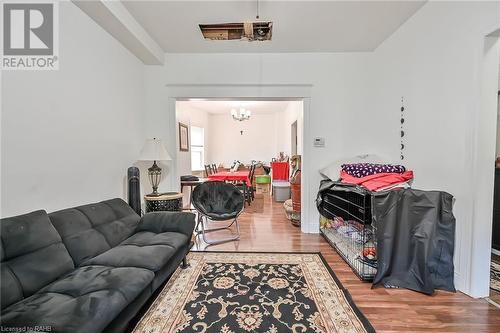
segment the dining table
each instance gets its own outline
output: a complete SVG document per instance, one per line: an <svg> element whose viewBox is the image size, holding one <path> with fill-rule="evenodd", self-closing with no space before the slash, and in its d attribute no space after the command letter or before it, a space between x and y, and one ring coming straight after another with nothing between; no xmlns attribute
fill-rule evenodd
<svg viewBox="0 0 500 333"><path fill-rule="evenodd" d="M217 181L236 181L246 183L247 187L251 187L252 186L252 182L249 175L249 171L248 170L246 171L233 171L235 172L227 171L223 171L217 172L208 176L209 181L210 180Z"/></svg>

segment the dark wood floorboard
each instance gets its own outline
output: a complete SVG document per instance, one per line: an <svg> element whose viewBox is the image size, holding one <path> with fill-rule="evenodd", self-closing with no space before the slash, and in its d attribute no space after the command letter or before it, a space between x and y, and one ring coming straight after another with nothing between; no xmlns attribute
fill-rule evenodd
<svg viewBox="0 0 500 333"><path fill-rule="evenodd" d="M371 284L361 282L354 274L349 267L320 235L312 234L302 234L299 228L292 226L285 216L282 204L273 202L269 196L260 195L245 211L240 217L241 240L208 247L199 237L193 248L194 251L250 251L305 252L321 252L341 282L349 291L358 306L378 332L500 332L500 309L493 306L483 299L473 299L461 293L437 292L432 297L415 292L401 289L387 289L381 288L371 289ZM224 237L224 232L210 237Z"/></svg>

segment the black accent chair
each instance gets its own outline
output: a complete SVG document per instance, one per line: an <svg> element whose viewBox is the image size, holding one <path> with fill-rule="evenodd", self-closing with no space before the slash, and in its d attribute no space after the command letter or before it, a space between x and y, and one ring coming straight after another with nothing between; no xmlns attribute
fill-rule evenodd
<svg viewBox="0 0 500 333"><path fill-rule="evenodd" d="M194 207L198 212L198 217L195 230L197 235L201 234L205 243L212 245L240 239L240 234L238 220L238 216L243 212L244 206L244 198L241 192L232 184L219 181L208 181L197 186L194 190L192 196L192 202ZM234 236L215 240L208 240L205 234L220 230L229 229L234 224L237 232ZM227 221L232 219L231 223L223 227L207 229L205 225L212 221Z"/></svg>

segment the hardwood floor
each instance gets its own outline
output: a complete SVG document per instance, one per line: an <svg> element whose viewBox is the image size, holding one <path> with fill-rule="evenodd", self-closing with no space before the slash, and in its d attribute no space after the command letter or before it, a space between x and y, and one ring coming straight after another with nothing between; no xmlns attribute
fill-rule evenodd
<svg viewBox="0 0 500 333"><path fill-rule="evenodd" d="M261 195L245 211L240 217L241 238L239 241L209 246L198 238L193 250L228 251L321 252L342 283L349 291L358 306L378 332L500 332L500 310L482 299L473 299L461 293L437 292L434 296L429 296L408 290L398 289L371 288L371 284L361 282L325 240L319 235L301 233L299 228L292 226L286 218L281 204L273 202L270 197ZM224 237L222 233L216 237Z"/></svg>

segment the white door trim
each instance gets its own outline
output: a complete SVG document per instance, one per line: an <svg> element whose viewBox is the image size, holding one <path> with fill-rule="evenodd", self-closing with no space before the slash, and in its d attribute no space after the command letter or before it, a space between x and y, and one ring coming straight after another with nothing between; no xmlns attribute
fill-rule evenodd
<svg viewBox="0 0 500 333"><path fill-rule="evenodd" d="M302 145L303 149L302 168L302 179L301 218L302 222L301 227L302 232L309 233L315 233L319 232L319 221L314 221L307 217L310 217L313 209L315 209L314 198L311 194L309 182L314 171L311 164L309 163L312 146L306 143L312 142L310 124L311 101L313 85L309 84L201 84L192 83L194 84L169 84L165 85L168 97L168 104L167 109L169 120L169 127L170 139L176 141L176 147L178 147L178 139L176 133L177 122L175 109L177 100L184 100L192 98L241 99L286 100L303 100L303 118L304 116ZM173 184L174 190L178 191L179 177L176 163L173 163L170 174L170 184ZM178 149L174 149L172 154L175 161L177 160Z"/></svg>
<svg viewBox="0 0 500 333"><path fill-rule="evenodd" d="M471 127L472 141L472 187L473 193L471 225L469 227L470 242L466 245L469 250L469 259L463 270L466 274L465 278L467 293L474 297L487 297L489 293L489 278L491 251L494 175L495 171L494 165L496 140L498 91L499 65L500 55L500 43L498 37L483 37L479 44L478 57L479 61L478 68L478 89L474 93L477 97L476 112L472 115L473 123Z"/></svg>

